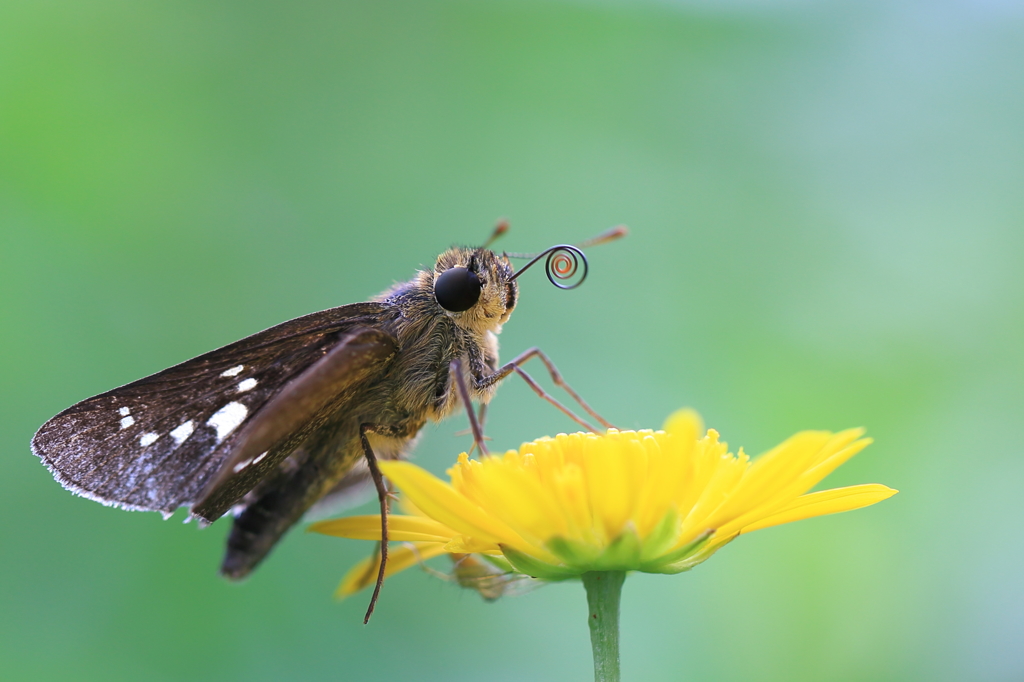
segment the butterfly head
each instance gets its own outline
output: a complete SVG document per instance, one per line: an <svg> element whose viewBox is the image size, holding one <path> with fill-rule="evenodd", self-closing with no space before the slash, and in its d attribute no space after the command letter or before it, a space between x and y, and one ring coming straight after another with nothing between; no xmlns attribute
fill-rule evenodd
<svg viewBox="0 0 1024 682"><path fill-rule="evenodd" d="M435 301L439 307L462 327L479 331L497 331L509 318L516 304L518 296L518 284L513 278L514 271L507 258L484 248L452 248L440 255L434 267L432 283Z"/></svg>

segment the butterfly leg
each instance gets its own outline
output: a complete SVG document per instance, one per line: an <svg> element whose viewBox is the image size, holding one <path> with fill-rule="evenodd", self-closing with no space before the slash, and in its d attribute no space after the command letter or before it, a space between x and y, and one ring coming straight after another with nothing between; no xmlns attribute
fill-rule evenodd
<svg viewBox="0 0 1024 682"><path fill-rule="evenodd" d="M527 360L535 355L546 358L538 349L531 349L491 374L487 374L485 365L478 355L471 350L469 355L470 365L473 370L475 389L480 390L485 389L499 382L514 372L521 376L524 380L537 395L548 402L578 424L589 431L596 432L596 428L570 410L548 393L528 374L518 366L524 356ZM555 369L556 382L569 390L571 396L575 396L588 412L590 408L565 383ZM598 417L599 422L607 425L606 421ZM555 368L552 363L550 367Z"/></svg>
<svg viewBox="0 0 1024 682"><path fill-rule="evenodd" d="M485 438L483 434L482 421L478 421L477 417L473 409L469 392L462 369L461 359L454 359L451 363L452 371L460 399L465 407L470 426L474 439L474 444L483 456L489 453L484 443ZM482 417L484 413L482 409L481 413Z"/></svg>
<svg viewBox="0 0 1024 682"><path fill-rule="evenodd" d="M584 428L592 432L597 432L596 428L564 406L556 399L548 393L528 374L517 365L513 365L513 369L527 384L537 395L561 411L578 424Z"/></svg>
<svg viewBox="0 0 1024 682"><path fill-rule="evenodd" d="M557 368L547 355L538 348L534 347L529 349L518 356L508 363L520 367L533 357L539 358L545 366L554 384L564 390L592 417L606 428L616 428L589 406L589 405L580 395L567 384Z"/></svg>
<svg viewBox="0 0 1024 682"><path fill-rule="evenodd" d="M380 562L374 590L364 620L364 624L368 622L374 610L384 579L388 554L388 506L389 494L375 455L366 434L371 433L394 438L407 437L408 429L390 425L363 423L359 428L360 439L370 474L378 494L381 520Z"/></svg>
<svg viewBox="0 0 1024 682"><path fill-rule="evenodd" d="M487 408L488 403L482 403L477 414L477 419L482 432L484 428ZM455 437L459 437L472 434L472 428L468 428L454 433ZM472 456L477 447L475 440L468 453L471 457ZM486 441L493 440L485 434L483 438Z"/></svg>
<svg viewBox="0 0 1024 682"><path fill-rule="evenodd" d="M484 432L488 403L481 403L477 417L481 434L485 433ZM490 438L485 435L483 435L483 440L490 440ZM472 448L469 453L470 455L474 454ZM485 454L483 450L481 450L481 454ZM476 443L474 441L474 447L476 447Z"/></svg>

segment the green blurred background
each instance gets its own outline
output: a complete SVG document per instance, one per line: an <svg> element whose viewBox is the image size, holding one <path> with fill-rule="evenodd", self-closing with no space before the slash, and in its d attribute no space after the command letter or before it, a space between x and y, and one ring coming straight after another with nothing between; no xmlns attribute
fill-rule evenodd
<svg viewBox="0 0 1024 682"><path fill-rule="evenodd" d="M5 680L592 679L583 591L579 584L554 585L493 604L415 570L390 580L372 623L360 624L366 595L338 604L330 598L337 579L372 545L293 532L248 583L232 585L216 576L227 522L206 529L107 508L64 492L28 450L33 429L70 404L294 316L367 297L412 273L451 243L481 243L499 216L513 224L501 248L525 251L583 238L621 222L633 228L629 239L591 250L591 278L578 291L558 292L537 272L522 280L520 305L501 338L506 358L534 344L547 350L577 389L622 427L656 427L676 407L692 405L733 445L759 453L798 429L866 426L878 442L829 478L827 485L884 482L902 494L869 510L785 526L743 538L688 575L630 577L623 602L623 672L628 680L1024 680L1024 461L1021 456L1024 301L1024 9L1012 2L300 2L51 2L3 0L0 9L0 677ZM574 426L512 378L494 401L488 430L499 448ZM462 416L427 430L415 460L439 474L467 444Z"/></svg>

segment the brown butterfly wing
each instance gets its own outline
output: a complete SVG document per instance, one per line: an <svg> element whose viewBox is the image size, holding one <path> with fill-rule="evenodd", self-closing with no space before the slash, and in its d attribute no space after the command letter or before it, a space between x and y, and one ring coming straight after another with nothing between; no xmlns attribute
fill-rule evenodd
<svg viewBox="0 0 1024 682"><path fill-rule="evenodd" d="M327 357L353 357L337 350L356 331L379 328L388 308L382 303L360 303L327 310L291 320L153 375L83 401L58 414L39 429L32 441L32 449L65 488L102 503L136 510L155 510L169 514L179 507L210 497L211 484L226 467L237 465L236 449L267 441L268 431L252 431L249 425L298 425L301 415L293 411L287 418L273 417L282 407L273 399L303 373ZM365 359L381 357L391 340L364 341L375 347ZM357 374L364 379L370 372L364 367ZM249 483L242 484L231 483L232 491Z"/></svg>

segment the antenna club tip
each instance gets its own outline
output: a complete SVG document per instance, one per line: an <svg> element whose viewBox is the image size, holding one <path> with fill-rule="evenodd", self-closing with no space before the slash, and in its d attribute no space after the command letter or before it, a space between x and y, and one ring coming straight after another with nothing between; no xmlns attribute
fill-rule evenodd
<svg viewBox="0 0 1024 682"><path fill-rule="evenodd" d="M624 225L618 225L595 237L576 245L581 248L586 248L607 243L618 239L625 236L629 233L628 227Z"/></svg>
<svg viewBox="0 0 1024 682"><path fill-rule="evenodd" d="M497 239L506 233L509 228L509 222L506 218L501 218L496 222L495 227L490 236L484 244L482 248L488 248Z"/></svg>

